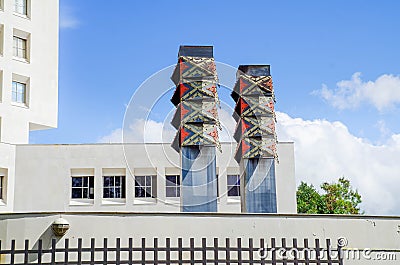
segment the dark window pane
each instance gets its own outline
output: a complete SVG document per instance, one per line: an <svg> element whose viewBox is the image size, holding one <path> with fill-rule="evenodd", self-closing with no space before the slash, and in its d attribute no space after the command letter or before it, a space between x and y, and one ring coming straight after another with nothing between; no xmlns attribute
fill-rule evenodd
<svg viewBox="0 0 400 265"><path fill-rule="evenodd" d="M120 186L121 184L121 177L115 177L115 186Z"/></svg>
<svg viewBox="0 0 400 265"><path fill-rule="evenodd" d="M109 188L104 188L103 191L103 198L110 198L110 192Z"/></svg>
<svg viewBox="0 0 400 265"><path fill-rule="evenodd" d="M72 191L72 198L82 198L82 189L80 188L73 188Z"/></svg>
<svg viewBox="0 0 400 265"><path fill-rule="evenodd" d="M169 187L167 187L166 190L166 197L176 197L175 190L175 188Z"/></svg>
<svg viewBox="0 0 400 265"><path fill-rule="evenodd" d="M88 177L84 177L82 178L83 180L83 187L88 187Z"/></svg>
<svg viewBox="0 0 400 265"><path fill-rule="evenodd" d="M136 179L135 180L136 186L145 186L145 178L142 176L138 176L134 178Z"/></svg>
<svg viewBox="0 0 400 265"><path fill-rule="evenodd" d="M114 186L113 185L112 177L104 177L104 187Z"/></svg>
<svg viewBox="0 0 400 265"><path fill-rule="evenodd" d="M228 196L240 196L240 191L238 186L235 186L231 188L228 190Z"/></svg>
<svg viewBox="0 0 400 265"><path fill-rule="evenodd" d="M227 184L231 186L238 184L238 176L236 175L228 175L227 178Z"/></svg>
<svg viewBox="0 0 400 265"><path fill-rule="evenodd" d="M94 186L94 177L92 176L90 177L89 178L89 187L93 188Z"/></svg>
<svg viewBox="0 0 400 265"><path fill-rule="evenodd" d="M89 198L88 193L88 189L84 188L83 190L83 194L82 198Z"/></svg>
<svg viewBox="0 0 400 265"><path fill-rule="evenodd" d="M172 184L176 184L177 182L177 177L175 176L166 176L167 186L168 184L172 186Z"/></svg>
<svg viewBox="0 0 400 265"><path fill-rule="evenodd" d="M144 197L144 193L145 194L143 189L139 187L136 187L135 190L135 197Z"/></svg>
<svg viewBox="0 0 400 265"><path fill-rule="evenodd" d="M72 177L72 187L82 187L82 178L80 177Z"/></svg>
<svg viewBox="0 0 400 265"><path fill-rule="evenodd" d="M180 197L180 187L178 187L177 190L177 197Z"/></svg>
<svg viewBox="0 0 400 265"><path fill-rule="evenodd" d="M114 195L115 197L113 198L122 198L121 189L119 188L115 188L115 192Z"/></svg>
<svg viewBox="0 0 400 265"><path fill-rule="evenodd" d="M150 186L151 184L151 182L152 176L146 176L146 186Z"/></svg>
<svg viewBox="0 0 400 265"><path fill-rule="evenodd" d="M148 186L146 189L146 197L152 197L151 190L150 186L149 188Z"/></svg>

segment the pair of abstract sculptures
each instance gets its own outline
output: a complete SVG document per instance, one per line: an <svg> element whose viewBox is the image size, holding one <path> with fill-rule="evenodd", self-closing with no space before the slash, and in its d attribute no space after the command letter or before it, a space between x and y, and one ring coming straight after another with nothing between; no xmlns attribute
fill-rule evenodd
<svg viewBox="0 0 400 265"><path fill-rule="evenodd" d="M181 154L182 181L181 192L181 206L183 212L217 212L217 193L216 148L221 149L218 133L221 127L218 115L219 99L217 89L219 84L212 46L181 46L178 55L178 62L171 78L175 85L176 89L171 100L177 108L171 124L178 130L171 146ZM273 85L269 65L240 65L237 71L236 82L231 95L236 103L233 116L237 123L233 138L238 142L234 159L240 164L240 187L242 212L257 213L273 213L277 212L275 177L275 164L277 160L275 124L276 120L274 108L275 101Z"/></svg>

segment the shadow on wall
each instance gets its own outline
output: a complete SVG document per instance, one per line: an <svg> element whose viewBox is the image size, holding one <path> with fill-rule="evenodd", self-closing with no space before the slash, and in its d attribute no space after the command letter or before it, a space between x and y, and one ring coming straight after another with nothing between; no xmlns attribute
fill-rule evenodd
<svg viewBox="0 0 400 265"><path fill-rule="evenodd" d="M48 228L44 231L35 243L33 247L32 246L32 250L40 250L38 249L44 250L48 250L52 248L52 242L54 238L56 243L56 244L61 240L62 236L56 236L53 231L52 228L52 223L51 223ZM39 254L40 252L37 254L29 254L29 262L34 262L38 260L38 256Z"/></svg>

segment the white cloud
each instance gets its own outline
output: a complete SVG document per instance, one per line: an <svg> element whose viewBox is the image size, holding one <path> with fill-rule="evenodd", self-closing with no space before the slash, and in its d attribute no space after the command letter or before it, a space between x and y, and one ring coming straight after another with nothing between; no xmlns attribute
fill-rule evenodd
<svg viewBox="0 0 400 265"><path fill-rule="evenodd" d="M78 27L80 23L79 19L76 16L74 10L70 7L65 5L61 5L60 8L60 19L59 24L60 28L67 29L72 29Z"/></svg>
<svg viewBox="0 0 400 265"><path fill-rule="evenodd" d="M361 73L357 73L353 74L351 80L343 80L337 83L335 89L329 89L324 83L320 90L313 91L313 94L319 95L333 106L339 109L346 109L357 108L361 103L365 102L371 104L380 111L387 109L393 108L395 105L400 103L400 76L383 74L374 81L370 81L364 82L361 78Z"/></svg>
<svg viewBox="0 0 400 265"><path fill-rule="evenodd" d="M363 209L369 214L398 214L400 210L400 199L397 195L400 184L399 174L400 170L400 135L391 135L384 145L374 145L363 139L356 137L350 133L345 125L340 122L331 122L324 120L304 120L300 118L292 118L283 113L277 113L278 121L277 132L279 141L291 140L295 142L296 176L298 183L302 180L318 186L324 181L334 181L343 176L349 179L354 187L358 189L363 198Z"/></svg>
<svg viewBox="0 0 400 265"><path fill-rule="evenodd" d="M304 120L300 118L292 118L284 113L277 112L277 132L279 141L294 141L295 145L296 182L305 181L318 187L322 183L326 181L336 181L339 177L344 176L350 180L353 187L358 189L363 198L363 209L368 214L400 214L400 197L397 196L400 185L400 165L399 161L400 153L400 134L390 134L383 145L374 145L364 139L353 136L342 122L332 122L324 120ZM146 122L141 119L133 122L124 136L126 140L136 142L171 142L176 132L174 128L170 127L169 122L164 123L151 121ZM230 136L234 129L235 123L227 111L221 110L219 115L225 131L220 134L222 140L227 141L231 140ZM117 129L107 136L102 138L100 142L121 142L122 129Z"/></svg>

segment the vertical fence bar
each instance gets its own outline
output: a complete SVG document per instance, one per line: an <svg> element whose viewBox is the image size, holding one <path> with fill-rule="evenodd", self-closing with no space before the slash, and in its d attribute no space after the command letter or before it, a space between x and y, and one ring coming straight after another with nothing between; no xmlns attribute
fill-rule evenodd
<svg viewBox="0 0 400 265"><path fill-rule="evenodd" d="M309 265L310 264L309 255L309 245L308 240L306 237L304 240L304 251L305 265Z"/></svg>
<svg viewBox="0 0 400 265"><path fill-rule="evenodd" d="M178 238L178 264L181 264L179 265L183 264L183 260L181 259L183 259L182 250L183 246L182 245L182 238Z"/></svg>
<svg viewBox="0 0 400 265"><path fill-rule="evenodd" d="M293 249L295 250L294 255L294 259L293 263L294 265L298 265L299 264L298 261L298 245L297 238L293 238Z"/></svg>
<svg viewBox="0 0 400 265"><path fill-rule="evenodd" d="M237 238L237 253L238 261L238 265L241 265L242 263L242 243L241 238Z"/></svg>
<svg viewBox="0 0 400 265"><path fill-rule="evenodd" d="M43 242L40 238L38 244L38 264L41 264L42 262L42 254L43 246Z"/></svg>
<svg viewBox="0 0 400 265"><path fill-rule="evenodd" d="M225 251L226 255L225 259L226 257L226 263L227 265L231 264L230 261L230 239L228 238L226 238Z"/></svg>
<svg viewBox="0 0 400 265"><path fill-rule="evenodd" d="M284 249L284 252L282 257L279 258L282 258L282 263L283 265L287 265L287 251L286 238L281 238L282 249Z"/></svg>
<svg viewBox="0 0 400 265"><path fill-rule="evenodd" d="M214 238L214 245L213 243L214 251L214 265L218 265L219 261L218 263L219 259L219 240L218 238Z"/></svg>
<svg viewBox="0 0 400 265"><path fill-rule="evenodd" d="M321 264L321 260L320 257L321 259L320 248L320 243L319 239L315 239L315 243L316 255L316 264L320 265Z"/></svg>
<svg viewBox="0 0 400 265"><path fill-rule="evenodd" d="M51 242L51 264L54 265L56 262L56 240L54 237Z"/></svg>
<svg viewBox="0 0 400 265"><path fill-rule="evenodd" d="M202 264L205 265L207 264L207 242L206 238L202 238Z"/></svg>
<svg viewBox="0 0 400 265"><path fill-rule="evenodd" d="M133 261L133 238L129 238L129 248L128 259L129 259L128 261L129 265L132 265Z"/></svg>
<svg viewBox="0 0 400 265"><path fill-rule="evenodd" d="M253 256L254 252L253 254L254 249L253 244L253 238L249 238L249 264L254 264L254 254Z"/></svg>
<svg viewBox="0 0 400 265"><path fill-rule="evenodd" d="M326 239L326 247L327 245L326 249L327 259L328 265L332 265L331 252L331 241L328 237L328 239Z"/></svg>
<svg viewBox="0 0 400 265"><path fill-rule="evenodd" d="M277 264L276 259L276 240L275 238L271 238L271 264L275 265ZM267 250L268 252L268 249Z"/></svg>
<svg viewBox="0 0 400 265"><path fill-rule="evenodd" d="M264 238L261 238L260 240L260 244L258 252L258 254L260 257L260 263L263 265L265 264L265 259L266 255L265 250L266 252L265 247L265 242ZM262 257L261 255L262 253Z"/></svg>
<svg viewBox="0 0 400 265"><path fill-rule="evenodd" d="M170 265L171 263L171 245L170 240L171 242L170 238L166 238L166 265Z"/></svg>
<svg viewBox="0 0 400 265"><path fill-rule="evenodd" d="M154 262L153 264L157 265L159 264L158 259L158 238L154 238L153 241L154 254L153 255Z"/></svg>
<svg viewBox="0 0 400 265"><path fill-rule="evenodd" d="M143 238L141 240L141 259L142 265L145 265L146 263L146 240L147 239Z"/></svg>
<svg viewBox="0 0 400 265"><path fill-rule="evenodd" d="M103 246L103 265L107 265L108 258L107 254L108 254L107 240L109 239L105 238L104 237Z"/></svg>
<svg viewBox="0 0 400 265"><path fill-rule="evenodd" d="M64 264L67 265L68 265L69 255L69 240L67 237L64 241Z"/></svg>
<svg viewBox="0 0 400 265"><path fill-rule="evenodd" d="M91 255L89 256L91 256L90 260L90 264L92 265L96 264L94 263L95 257L95 238L91 238L91 246L90 251Z"/></svg>
<svg viewBox="0 0 400 265"><path fill-rule="evenodd" d="M10 259L10 264L13 265L15 264L15 240L12 240L11 243Z"/></svg>
<svg viewBox="0 0 400 265"><path fill-rule="evenodd" d="M29 240L25 240L24 251L24 264L28 264L29 247Z"/></svg>
<svg viewBox="0 0 400 265"><path fill-rule="evenodd" d="M120 261L121 247L121 240L120 238L116 238L116 265L120 265Z"/></svg>
<svg viewBox="0 0 400 265"><path fill-rule="evenodd" d="M194 238L190 238L190 264L193 265L195 264L195 249L194 249L195 247L194 242L195 244Z"/></svg>
<svg viewBox="0 0 400 265"><path fill-rule="evenodd" d="M78 238L78 259L77 264L80 265L82 264L82 238Z"/></svg>

